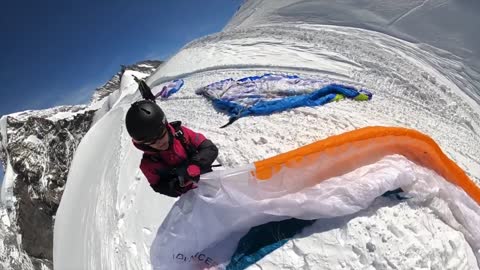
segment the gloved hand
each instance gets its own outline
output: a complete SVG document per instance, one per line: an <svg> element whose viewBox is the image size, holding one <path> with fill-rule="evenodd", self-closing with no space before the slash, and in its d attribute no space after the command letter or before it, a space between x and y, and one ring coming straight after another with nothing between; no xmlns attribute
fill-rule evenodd
<svg viewBox="0 0 480 270"><path fill-rule="evenodd" d="M191 180L186 180L188 181L184 181L183 184L179 184L179 185L176 190L178 192L181 194L185 193L190 190L193 189L197 188L199 186L196 183ZM179 183L181 182L176 182Z"/></svg>
<svg viewBox="0 0 480 270"><path fill-rule="evenodd" d="M199 182L201 170L199 166L194 164L189 164L191 165L188 165L186 170L187 174L191 180L192 180L197 183Z"/></svg>
<svg viewBox="0 0 480 270"><path fill-rule="evenodd" d="M156 192L172 197L177 197L186 192L190 190L198 187L196 183L199 181L201 171L199 166L194 164L189 164L185 163L173 168L158 170L157 173L160 177L160 181L156 184L151 186Z"/></svg>
<svg viewBox="0 0 480 270"><path fill-rule="evenodd" d="M183 182L187 183L190 181L194 181L192 182L198 183L200 176L201 170L199 166L195 164L185 164L178 166L176 169L176 173L181 183Z"/></svg>
<svg viewBox="0 0 480 270"><path fill-rule="evenodd" d="M177 180L174 180L170 181L159 181L159 182L155 184L151 184L152 189L156 192L171 197L177 197L181 195L180 188Z"/></svg>
<svg viewBox="0 0 480 270"><path fill-rule="evenodd" d="M200 168L198 165L192 164L185 164L182 166L177 167L177 171L178 185L176 189L176 190L182 194L192 189L194 189L198 187L199 186L195 183L198 183L200 176Z"/></svg>
<svg viewBox="0 0 480 270"><path fill-rule="evenodd" d="M172 197L177 197L190 190L199 187L191 180L183 182L183 184L180 183L179 179L174 179L168 182L164 182L160 181L160 182L156 184L151 186L156 192Z"/></svg>

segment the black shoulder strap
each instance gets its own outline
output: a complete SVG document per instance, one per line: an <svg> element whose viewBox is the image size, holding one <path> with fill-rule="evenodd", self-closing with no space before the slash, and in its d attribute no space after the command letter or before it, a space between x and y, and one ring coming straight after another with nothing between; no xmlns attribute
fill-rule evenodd
<svg viewBox="0 0 480 270"><path fill-rule="evenodd" d="M176 132L172 135L180 141L187 154L189 160L193 155L194 155L198 153L198 151L187 141L181 128L181 121L175 121L170 123Z"/></svg>
<svg viewBox="0 0 480 270"><path fill-rule="evenodd" d="M139 79L136 77L132 75L134 79L138 84L138 88L143 98L143 99L148 100L155 102L155 97L152 92L150 88L143 79Z"/></svg>

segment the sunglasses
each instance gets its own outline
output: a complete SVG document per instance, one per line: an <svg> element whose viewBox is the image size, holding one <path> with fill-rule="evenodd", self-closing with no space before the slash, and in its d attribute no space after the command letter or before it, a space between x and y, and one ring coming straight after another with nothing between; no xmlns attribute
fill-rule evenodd
<svg viewBox="0 0 480 270"><path fill-rule="evenodd" d="M150 145L154 144L159 140L163 138L167 133L167 130L165 130L162 134L151 139L149 139L141 141L136 141L137 143L145 145Z"/></svg>

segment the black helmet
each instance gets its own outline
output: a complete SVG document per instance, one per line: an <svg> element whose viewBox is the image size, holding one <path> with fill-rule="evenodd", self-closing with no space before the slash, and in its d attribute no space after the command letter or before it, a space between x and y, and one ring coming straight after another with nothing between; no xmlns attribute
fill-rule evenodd
<svg viewBox="0 0 480 270"><path fill-rule="evenodd" d="M166 128L167 124L166 116L159 106L152 101L146 100L142 100L136 102L132 104L128 111L126 115L126 127L129 134L134 140L141 141L152 139L164 133Z"/></svg>

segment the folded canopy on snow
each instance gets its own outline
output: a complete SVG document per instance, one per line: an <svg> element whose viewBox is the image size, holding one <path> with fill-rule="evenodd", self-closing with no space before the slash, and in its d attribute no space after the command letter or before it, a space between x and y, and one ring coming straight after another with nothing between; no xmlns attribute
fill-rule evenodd
<svg viewBox="0 0 480 270"><path fill-rule="evenodd" d="M351 86L343 85L324 80L312 79L304 79L294 75L281 75L265 74L261 76L254 76L243 78L238 80L228 79L213 83L207 86L197 89L196 93L204 96L212 101L215 108L220 111L227 113L230 117L229 123L221 127L225 127L242 117L253 115L267 115L289 109L305 106L318 106L345 98L357 100L371 100L372 94L366 90L358 90Z"/></svg>
<svg viewBox="0 0 480 270"><path fill-rule="evenodd" d="M138 91L142 94L143 99L148 100L154 101L158 98L166 99L180 90L184 83L183 79L178 79L156 86L151 89L143 79L140 79L133 75L134 80L138 83Z"/></svg>
<svg viewBox="0 0 480 270"><path fill-rule="evenodd" d="M178 79L153 87L152 92L155 93L155 98L159 98L166 99L180 90L184 84L184 83L183 79Z"/></svg>
<svg viewBox="0 0 480 270"><path fill-rule="evenodd" d="M154 269L193 269L212 266L226 267L241 238L252 227L269 222L293 218L308 220L349 215L369 207L376 198L385 192L401 187L415 200L425 202L434 198L444 207L438 213L447 224L462 232L480 262L480 189L463 171L458 165L447 157L430 137L411 129L383 127L368 127L328 138L286 153L239 168L213 172L204 176L198 189L191 191L177 201L159 229L151 248L151 259Z"/></svg>

